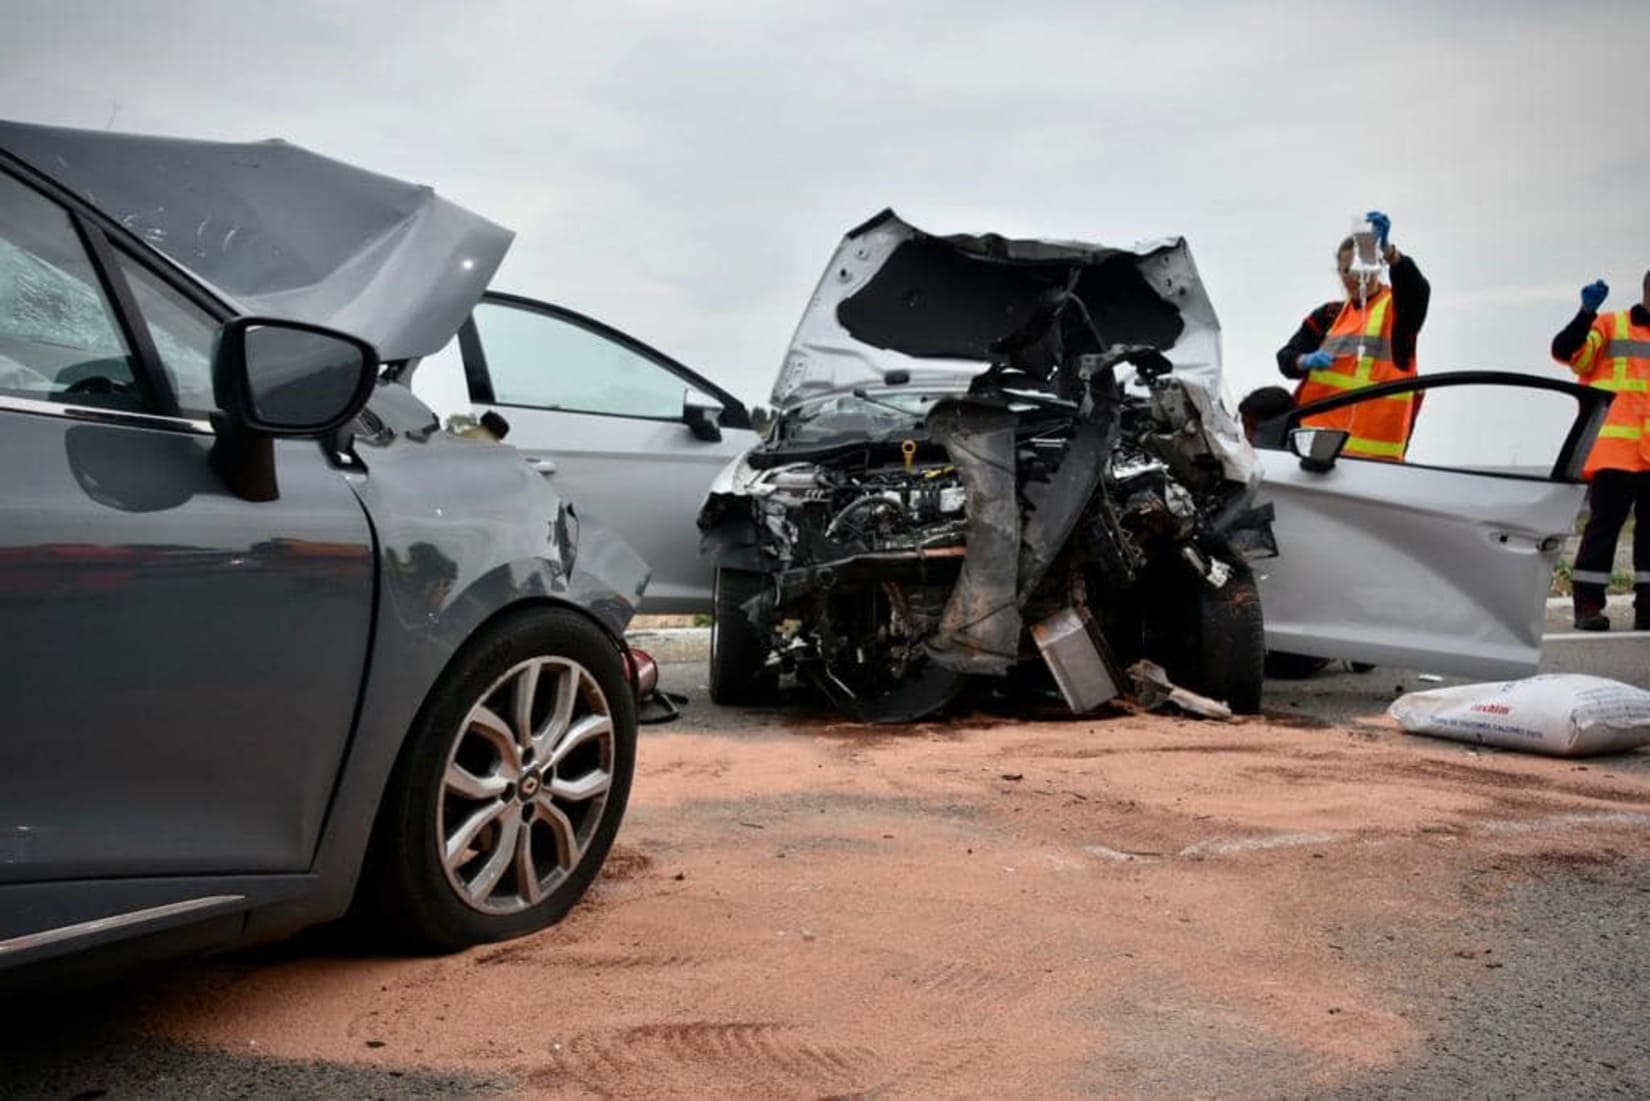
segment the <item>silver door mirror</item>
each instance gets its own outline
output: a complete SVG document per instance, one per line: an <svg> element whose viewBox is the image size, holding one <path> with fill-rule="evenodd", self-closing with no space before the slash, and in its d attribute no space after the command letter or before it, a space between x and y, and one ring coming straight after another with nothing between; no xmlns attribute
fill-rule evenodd
<svg viewBox="0 0 1650 1101"><path fill-rule="evenodd" d="M720 420L725 407L721 402L692 388L684 390L683 419L695 438L709 442L717 442L721 440Z"/></svg>
<svg viewBox="0 0 1650 1101"><path fill-rule="evenodd" d="M1322 473L1330 470L1350 438L1350 433L1340 429L1316 428L1296 428L1289 433L1289 449L1301 459L1302 469L1312 472Z"/></svg>

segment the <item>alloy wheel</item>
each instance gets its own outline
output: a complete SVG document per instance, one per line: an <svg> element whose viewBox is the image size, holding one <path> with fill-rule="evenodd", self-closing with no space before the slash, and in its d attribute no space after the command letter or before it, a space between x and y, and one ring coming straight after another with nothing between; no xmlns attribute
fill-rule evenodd
<svg viewBox="0 0 1650 1101"><path fill-rule="evenodd" d="M436 843L448 884L467 905L486 914L509 915L536 906L577 868L595 834L613 782L616 732L608 701L592 674L578 662L562 657L535 657L515 665L482 694L457 729L446 759L436 815Z"/></svg>

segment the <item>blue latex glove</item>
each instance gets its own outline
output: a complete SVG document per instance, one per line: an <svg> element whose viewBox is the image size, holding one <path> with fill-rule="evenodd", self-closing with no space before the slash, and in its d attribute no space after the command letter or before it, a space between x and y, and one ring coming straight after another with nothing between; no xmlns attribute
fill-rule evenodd
<svg viewBox="0 0 1650 1101"><path fill-rule="evenodd" d="M1321 349L1301 357L1299 362L1301 367L1307 370L1320 370L1330 368L1335 358L1327 351Z"/></svg>
<svg viewBox="0 0 1650 1101"><path fill-rule="evenodd" d="M1391 226L1391 221L1388 215L1378 210L1373 210L1366 213L1366 218L1371 224L1375 232L1378 246L1383 250L1387 247Z"/></svg>
<svg viewBox="0 0 1650 1101"><path fill-rule="evenodd" d="M1580 294L1582 305L1585 310L1596 313L1599 308L1607 298L1609 289L1605 281L1601 279L1582 288Z"/></svg>

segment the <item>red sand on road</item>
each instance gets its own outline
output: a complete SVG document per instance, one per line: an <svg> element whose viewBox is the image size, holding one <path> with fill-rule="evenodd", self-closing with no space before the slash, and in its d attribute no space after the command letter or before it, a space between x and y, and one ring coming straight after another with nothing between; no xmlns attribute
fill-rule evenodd
<svg viewBox="0 0 1650 1101"><path fill-rule="evenodd" d="M1359 733L1255 720L1227 725L1140 716L1112 720L894 729L808 723L740 737L664 733L644 737L631 813L603 880L563 924L536 937L435 960L320 958L206 966L152 990L144 1019L156 1034L246 1053L506 1072L530 1095L914 1095L1184 1092L1186 1059L1264 1070L1304 1090L1407 1056L1418 1040L1405 997L1378 973L1383 930L1451 916L1467 880L1487 907L1501 885L1549 862L1647 851L1650 781L1601 764L1475 753L1361 724ZM1441 967L1474 957L1486 947L1449 939L1436 945Z"/></svg>

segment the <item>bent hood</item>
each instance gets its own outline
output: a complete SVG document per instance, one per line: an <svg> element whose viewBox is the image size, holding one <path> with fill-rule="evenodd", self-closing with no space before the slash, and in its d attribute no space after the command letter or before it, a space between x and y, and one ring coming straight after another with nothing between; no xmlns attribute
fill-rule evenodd
<svg viewBox="0 0 1650 1101"><path fill-rule="evenodd" d="M492 277L514 237L511 232L436 195L432 189L354 167L279 140L227 143L59 128L0 121L0 148L75 193L206 285L242 313L288 318L336 328L371 341L385 361L435 353L456 333Z"/></svg>
<svg viewBox="0 0 1650 1101"><path fill-rule="evenodd" d="M1002 356L1000 348L1033 322L1051 290L1070 286L1108 344L1147 344L1163 351L1182 375L1200 378L1218 390L1220 383L1219 325L1185 241L1179 238L1143 243L1127 249L1075 242L1004 238L996 235L933 236L884 211L850 232L838 248L804 312L771 395L772 406L781 411L819 397L888 384L889 372L905 372L911 389L965 389L972 378Z"/></svg>

